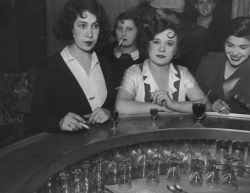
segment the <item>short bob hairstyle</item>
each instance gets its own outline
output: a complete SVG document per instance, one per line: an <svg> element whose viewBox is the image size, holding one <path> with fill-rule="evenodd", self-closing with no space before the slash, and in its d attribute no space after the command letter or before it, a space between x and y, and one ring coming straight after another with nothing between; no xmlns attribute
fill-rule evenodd
<svg viewBox="0 0 250 193"><path fill-rule="evenodd" d="M82 18L82 13L86 11L88 11L94 15L95 15L99 24L100 32L99 31L98 43L100 43L104 40L105 40L107 35L108 35L110 30L110 26L108 18L105 11L102 6L98 1L94 0L69 0L65 5L58 19L58 21L55 26L53 31L56 35L57 39L63 42L71 42L71 44L74 40L72 31L74 23L78 16Z"/></svg>
<svg viewBox="0 0 250 193"><path fill-rule="evenodd" d="M138 16L135 11L131 10L132 11L127 11L122 13L118 16L114 25L114 30L113 28L112 34L115 38L116 36L116 31L118 24L118 22L125 20L129 20L133 21L135 26L137 29L137 37L141 35L142 31L141 33L142 28L142 24ZM136 38L136 43L138 46L138 42Z"/></svg>
<svg viewBox="0 0 250 193"><path fill-rule="evenodd" d="M174 38L176 35L177 39L177 51L175 56L173 57L176 58L177 58L181 56L185 50L183 44L183 37L177 25L167 20L163 19L155 19L155 20L151 22L145 27L144 32L144 36L141 38L140 43L140 48L142 49L143 53L147 55L148 57L149 43L149 42L153 40L156 35L168 29L171 29L174 33L174 35L168 38Z"/></svg>
<svg viewBox="0 0 250 193"><path fill-rule="evenodd" d="M226 41L229 36L234 36L240 38L245 38L250 41L250 18L248 17L237 17L227 22L224 32L224 37L223 35L224 42Z"/></svg>

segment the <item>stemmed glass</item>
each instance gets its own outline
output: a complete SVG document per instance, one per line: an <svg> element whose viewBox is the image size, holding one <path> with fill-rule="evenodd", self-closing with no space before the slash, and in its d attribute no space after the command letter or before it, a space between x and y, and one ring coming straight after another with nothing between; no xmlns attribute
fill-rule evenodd
<svg viewBox="0 0 250 193"><path fill-rule="evenodd" d="M169 158L168 162L170 163L170 168L168 170L167 175L167 179L169 182L176 183L180 182L181 178L181 171L179 165L180 163L181 165L181 161L178 158L174 157L170 158Z"/></svg>
<svg viewBox="0 0 250 193"><path fill-rule="evenodd" d="M221 186L222 189L229 192L236 192L238 189L238 184L237 179L233 170L233 163L237 161L240 161L240 158L236 156L228 155L226 155L223 157L229 161L229 169L228 173L225 174L222 181Z"/></svg>
<svg viewBox="0 0 250 193"><path fill-rule="evenodd" d="M60 173L59 176L59 191L62 193L70 193L72 189L72 178L69 172L64 171Z"/></svg>
<svg viewBox="0 0 250 193"><path fill-rule="evenodd" d="M249 146L247 153L246 160L244 165L244 169L248 176L250 173L250 148Z"/></svg>
<svg viewBox="0 0 250 193"><path fill-rule="evenodd" d="M208 159L208 163L211 167L209 171L206 175L206 184L209 188L214 189L215 189L219 188L220 184L219 172L216 167L216 160L214 160L210 159L209 161Z"/></svg>
<svg viewBox="0 0 250 193"><path fill-rule="evenodd" d="M150 113L153 120L151 124L149 125L153 128L157 127L156 122L155 124L155 120L158 114L158 108L154 107L150 108Z"/></svg>
<svg viewBox="0 0 250 193"><path fill-rule="evenodd" d="M227 141L221 140L223 141L218 141L216 147L216 151L215 158L217 162L218 162L217 167L221 171L227 170L228 168L227 164L228 160L225 159L224 156L228 155L229 147L229 142Z"/></svg>
<svg viewBox="0 0 250 193"><path fill-rule="evenodd" d="M205 100L203 99L200 99L196 100L192 102L192 106L194 117L196 121L194 125L192 126L195 127L204 127L201 123L201 119L203 118L205 111L206 103L205 105Z"/></svg>
<svg viewBox="0 0 250 193"><path fill-rule="evenodd" d="M82 180L83 185L84 185L86 193L87 192L89 192L89 190L90 190L92 186L90 185L92 185L91 181L92 177L91 173L92 175L91 162L88 160L84 160L82 161L78 164L78 168L79 167L83 169Z"/></svg>
<svg viewBox="0 0 250 193"><path fill-rule="evenodd" d="M85 193L86 191L85 192L85 187L83 183L82 182L83 169L79 167L74 167L73 169L72 167L72 172L75 176L74 183L73 182L74 188L74 192L77 193Z"/></svg>
<svg viewBox="0 0 250 193"><path fill-rule="evenodd" d="M112 131L116 131L116 124L119 114L118 112L114 110L115 111L111 111L111 119L113 123L113 127L111 129Z"/></svg>
<svg viewBox="0 0 250 193"><path fill-rule="evenodd" d="M169 157L169 159L175 158L179 160L181 160L180 154L177 150L177 139L175 139L173 140L174 148L171 153Z"/></svg>
<svg viewBox="0 0 250 193"><path fill-rule="evenodd" d="M96 163L96 168L94 169L93 176L94 185L97 191L97 193L100 193L103 189L105 181L105 177L104 172L102 168L102 164L104 163L104 159L100 157L98 157L92 162Z"/></svg>
<svg viewBox="0 0 250 193"><path fill-rule="evenodd" d="M205 163L201 160L197 159L193 159L191 162L192 165L194 165L194 167L189 179L189 182L191 186L196 187L201 187L203 183L203 178L201 173L200 166L204 164Z"/></svg>
<svg viewBox="0 0 250 193"><path fill-rule="evenodd" d="M130 160L126 160L128 159L122 161L124 162L122 164L123 168L123 173L120 177L118 181L118 189L122 191L128 191L132 189L132 181L130 177L127 173L127 167L130 167Z"/></svg>
<svg viewBox="0 0 250 193"><path fill-rule="evenodd" d="M205 149L200 156L199 159L204 161L204 165L206 169L208 165L209 167L209 165L208 161L212 159L212 157L208 149L208 140L206 140L206 144Z"/></svg>
<svg viewBox="0 0 250 193"><path fill-rule="evenodd" d="M154 188L158 187L160 183L160 178L158 174L155 170L155 165L157 160L158 162L159 158L155 157L154 156L151 160L152 164L152 171L150 171L150 172L147 176L147 178L146 183L149 187Z"/></svg>

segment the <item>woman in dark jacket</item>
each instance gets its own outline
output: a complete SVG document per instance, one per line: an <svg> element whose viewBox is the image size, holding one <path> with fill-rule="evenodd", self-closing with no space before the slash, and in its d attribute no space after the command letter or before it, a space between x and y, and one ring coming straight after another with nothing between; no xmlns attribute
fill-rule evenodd
<svg viewBox="0 0 250 193"><path fill-rule="evenodd" d="M146 58L138 49L138 45L140 40L141 39L137 38L141 36L141 26L142 24L136 12L134 11L128 11L120 14L117 19L114 27L113 34L116 38L116 40L110 44L105 47L104 48L101 54L102 55L107 58L112 68L112 72L114 80L115 87L119 87L123 77L123 75L126 69L134 64L138 64L143 62Z"/></svg>
<svg viewBox="0 0 250 193"><path fill-rule="evenodd" d="M25 118L25 124L30 133L35 134L41 132L76 131L83 129L85 124L92 123L102 123L106 121L110 118L110 110L114 101L112 77L111 70L108 61L104 58L96 55L93 49L98 41L102 40L108 32L107 23L107 17L105 12L101 5L96 0L69 0L66 4L55 29L55 33L58 39L62 41L71 42L62 51L48 58L41 67L39 71L36 79L31 108L29 115Z"/></svg>

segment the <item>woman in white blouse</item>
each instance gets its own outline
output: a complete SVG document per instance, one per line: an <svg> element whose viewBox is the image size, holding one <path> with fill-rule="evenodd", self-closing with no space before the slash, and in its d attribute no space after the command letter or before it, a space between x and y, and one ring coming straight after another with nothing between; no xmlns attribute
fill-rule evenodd
<svg viewBox="0 0 250 193"><path fill-rule="evenodd" d="M204 99L205 95L199 87L195 79L185 66L175 66L171 63L172 57L177 57L181 54L182 40L180 32L176 25L165 20L153 20L145 29L145 33L141 41L141 45L147 53L149 57L144 63L138 65L134 65L127 69L124 75L123 80L116 99L116 110L121 114L133 114L148 113L152 107L157 107L159 111L163 111L167 112L171 111L184 112L192 112L192 101L198 99ZM209 101L207 101L206 109L207 111L211 109L211 105ZM186 102L186 96L190 100Z"/></svg>

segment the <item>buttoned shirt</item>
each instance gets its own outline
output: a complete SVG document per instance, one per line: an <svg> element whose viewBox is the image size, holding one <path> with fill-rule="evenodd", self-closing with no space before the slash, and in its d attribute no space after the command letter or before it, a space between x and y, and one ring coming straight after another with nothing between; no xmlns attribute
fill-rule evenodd
<svg viewBox="0 0 250 193"><path fill-rule="evenodd" d="M92 58L91 67L89 75L87 74L85 70L80 64L77 59L70 54L68 49L67 46L62 50L61 55L63 59L69 68L79 84L86 96L91 107L92 111L94 111L97 107L101 107L105 101L107 96L107 90L104 77L97 57L94 51L92 54Z"/></svg>

